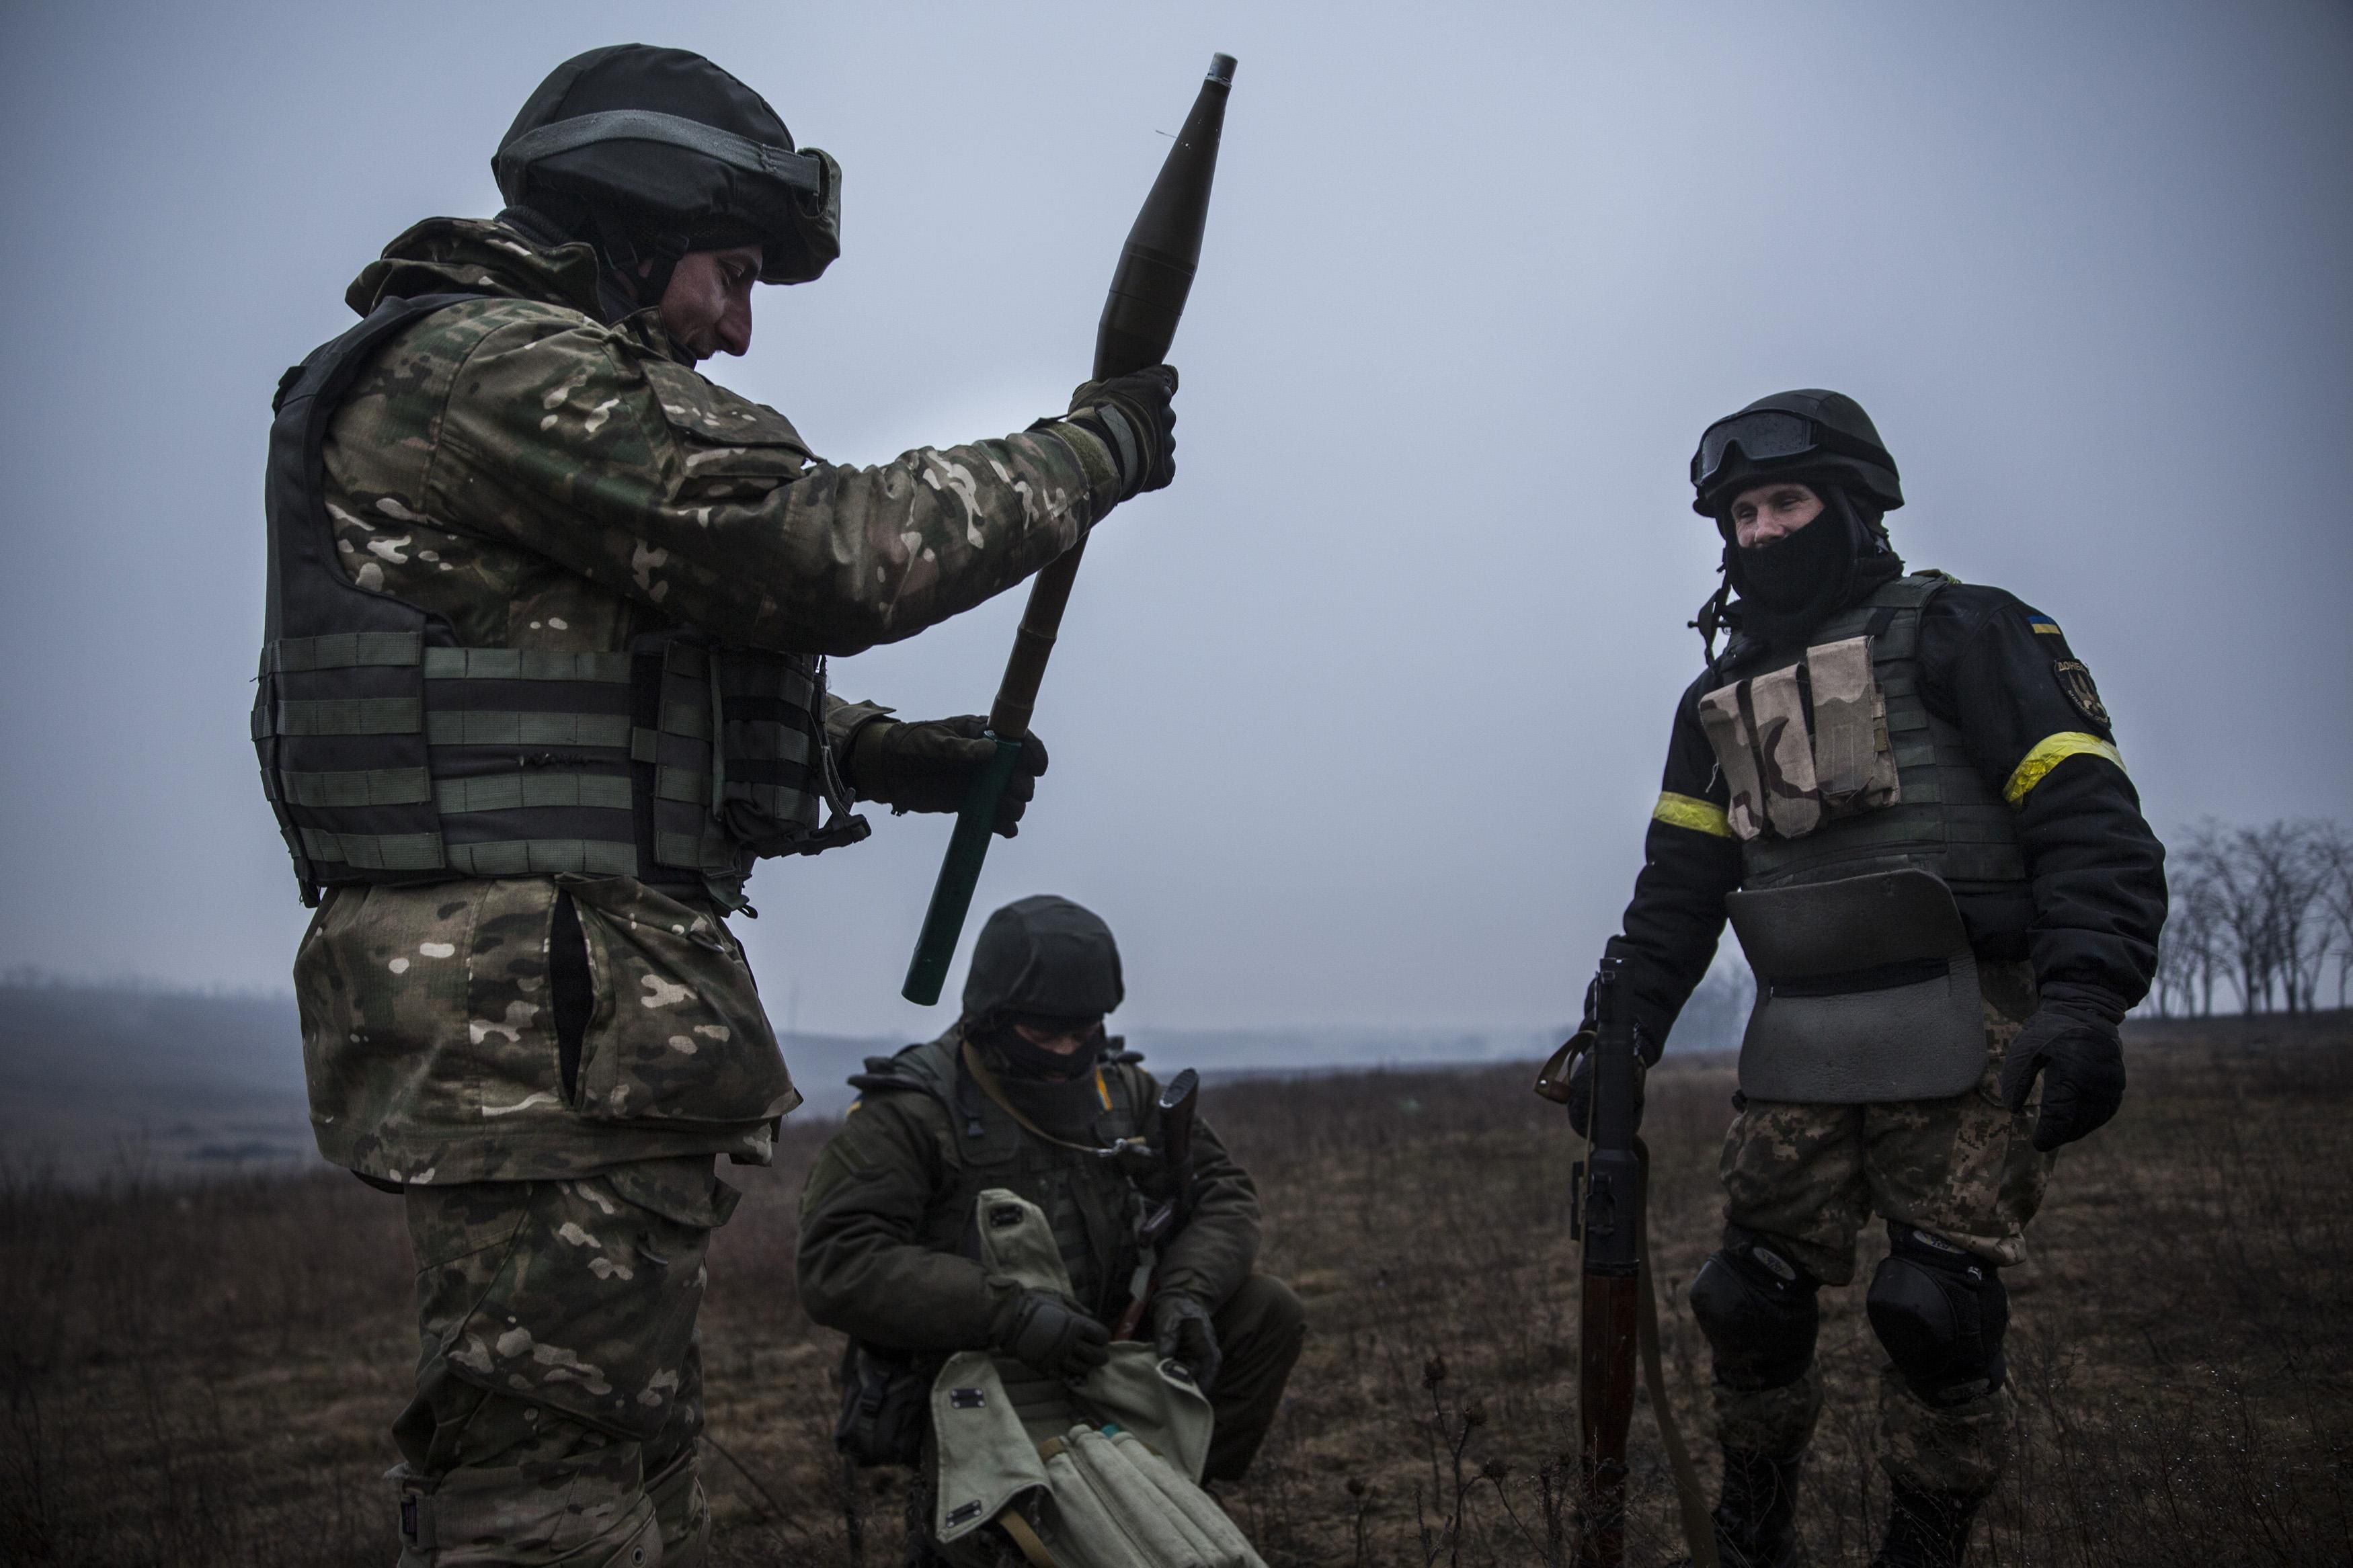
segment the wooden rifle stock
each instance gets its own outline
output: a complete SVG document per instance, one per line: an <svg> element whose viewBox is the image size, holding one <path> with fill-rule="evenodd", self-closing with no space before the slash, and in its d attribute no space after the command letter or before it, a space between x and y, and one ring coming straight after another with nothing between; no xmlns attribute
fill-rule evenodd
<svg viewBox="0 0 2353 1568"><path fill-rule="evenodd" d="M1096 380L1132 373L1166 361L1198 266L1235 59L1219 53L1123 248L1100 322L1092 374ZM997 753L969 784L902 991L906 999L926 1006L937 1002L986 857L996 811L1027 737L1038 694L1084 550L1085 537L1037 574L988 721Z"/></svg>
<svg viewBox="0 0 2353 1568"><path fill-rule="evenodd" d="M1583 1239L1579 1404L1581 1480L1577 1558L1577 1568L1617 1568L1623 1561L1627 1481L1627 1447L1636 1386L1641 1254L1641 1218L1644 1174L1635 1143L1636 1047L1626 1011L1621 961L1609 957L1602 964L1597 985L1590 1073L1592 1090L1588 1124L1593 1144L1578 1199Z"/></svg>

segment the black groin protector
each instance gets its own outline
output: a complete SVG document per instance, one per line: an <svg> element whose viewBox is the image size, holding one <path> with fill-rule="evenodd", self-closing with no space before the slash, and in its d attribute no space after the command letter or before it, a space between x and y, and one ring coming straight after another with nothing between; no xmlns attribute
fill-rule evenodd
<svg viewBox="0 0 2353 1568"><path fill-rule="evenodd" d="M1849 1104L1942 1099L1968 1091L1983 1074L1986 1053L1982 991L1964 919L1949 885L1931 871L1905 868L1745 890L1726 895L1725 908L1758 981L1757 1000L1744 1034L1738 1067L1740 1089L1753 1099L1781 1102Z"/></svg>
<svg viewBox="0 0 2353 1568"><path fill-rule="evenodd" d="M1819 1280L1771 1247L1765 1237L1738 1226L1727 1226L1725 1245L1707 1259L1690 1289L1690 1307L1713 1348L1715 1380L1730 1388L1753 1392L1784 1386L1801 1378L1812 1362L1820 1320Z"/></svg>
<svg viewBox="0 0 2353 1568"><path fill-rule="evenodd" d="M1894 1251L1877 1268L1865 1300L1873 1329L1915 1394L1932 1406L1947 1407L1983 1396L2000 1387L2007 1373L2001 1344L2008 1321L2007 1291L1993 1266L1921 1230L1890 1223Z"/></svg>

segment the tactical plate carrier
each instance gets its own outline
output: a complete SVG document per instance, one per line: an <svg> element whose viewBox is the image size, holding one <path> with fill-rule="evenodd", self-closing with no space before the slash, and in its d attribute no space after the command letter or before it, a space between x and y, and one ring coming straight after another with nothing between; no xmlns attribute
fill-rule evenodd
<svg viewBox="0 0 2353 1568"><path fill-rule="evenodd" d="M1820 626L1802 656L1734 647L1722 668L1725 683L1700 698L1700 717L1730 791L1729 823L1741 849L1743 890L1727 898L1727 910L1757 977L1757 1000L1743 1041L1741 1088L1755 1099L1841 1104L1945 1097L1970 1088L1984 1068L1982 1003L1975 963L1954 893L2023 902L2031 890L2013 814L1977 772L1957 727L1929 710L1920 691L1919 630L1923 609L1950 578L1927 573L1899 578Z"/></svg>
<svg viewBox="0 0 2353 1568"><path fill-rule="evenodd" d="M332 885L560 875L636 878L663 890L743 908L742 888L757 857L814 852L864 837L867 825L846 809L825 742L823 665L809 656L728 648L688 626L638 636L621 652L565 652L460 646L440 616L353 582L339 564L324 498L324 437L343 397L372 355L408 324L474 296L448 293L390 300L286 374L276 403L266 485L269 567L266 629L251 726L265 791L288 845L307 904ZM834 821L818 827L820 801L835 806Z"/></svg>

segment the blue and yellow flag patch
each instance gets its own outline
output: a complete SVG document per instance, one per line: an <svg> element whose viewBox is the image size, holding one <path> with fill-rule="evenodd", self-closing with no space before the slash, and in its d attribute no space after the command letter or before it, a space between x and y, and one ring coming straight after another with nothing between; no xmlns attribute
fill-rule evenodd
<svg viewBox="0 0 2353 1568"><path fill-rule="evenodd" d="M2063 636L2061 628L2054 619L2036 612L2028 616L2029 624L2034 633L2040 635Z"/></svg>

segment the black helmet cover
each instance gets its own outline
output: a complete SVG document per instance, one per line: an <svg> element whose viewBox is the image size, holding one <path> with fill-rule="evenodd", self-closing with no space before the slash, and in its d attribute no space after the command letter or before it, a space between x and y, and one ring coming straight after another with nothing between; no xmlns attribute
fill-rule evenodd
<svg viewBox="0 0 2353 1568"><path fill-rule="evenodd" d="M1117 944L1103 919L1071 900L1041 894L1011 903L992 913L977 937L963 995L963 1016L973 1024L1011 1016L1024 1023L1085 1025L1116 1009L1124 997Z"/></svg>
<svg viewBox="0 0 2353 1568"><path fill-rule="evenodd" d="M611 264L629 268L637 258L670 265L688 251L755 242L765 247L761 281L789 284L815 279L839 254L839 167L822 151L798 151L785 123L759 95L703 57L688 51L628 43L589 51L558 66L531 95L501 143L492 163L502 195L512 206L530 207L575 237L594 238Z"/></svg>
<svg viewBox="0 0 2353 1568"><path fill-rule="evenodd" d="M1723 521L1733 499L1743 490L1780 479L1803 482L1816 480L1850 490L1859 506L1877 514L1904 505L1897 466L1860 403L1841 394L1821 389L1799 389L1762 398L1706 427L1691 464L1694 512Z"/></svg>

